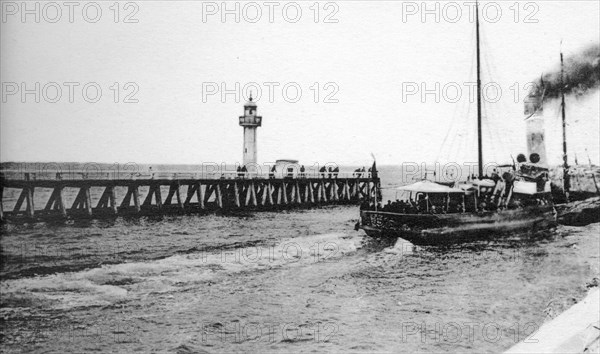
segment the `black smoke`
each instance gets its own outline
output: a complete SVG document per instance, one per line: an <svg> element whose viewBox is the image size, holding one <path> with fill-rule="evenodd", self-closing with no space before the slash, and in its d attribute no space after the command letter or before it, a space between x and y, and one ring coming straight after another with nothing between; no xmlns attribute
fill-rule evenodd
<svg viewBox="0 0 600 354"><path fill-rule="evenodd" d="M542 78L537 80L538 87L543 88L544 96L544 100L548 100L560 97L562 92L579 96L585 95L591 90L600 86L600 47L598 43L586 48L579 53L571 56L564 56L564 73L561 80L561 72L560 65L553 71L542 76Z"/></svg>

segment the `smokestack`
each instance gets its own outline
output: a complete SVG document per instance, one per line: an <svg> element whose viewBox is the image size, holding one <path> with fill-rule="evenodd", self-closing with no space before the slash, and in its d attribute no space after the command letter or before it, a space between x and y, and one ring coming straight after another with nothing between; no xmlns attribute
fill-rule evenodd
<svg viewBox="0 0 600 354"><path fill-rule="evenodd" d="M524 110L526 126L527 146L528 151L527 158L529 162L543 166L547 166L547 160L545 144L545 137L544 124L543 109L544 91L541 84L538 88L532 90L525 99L524 106Z"/></svg>

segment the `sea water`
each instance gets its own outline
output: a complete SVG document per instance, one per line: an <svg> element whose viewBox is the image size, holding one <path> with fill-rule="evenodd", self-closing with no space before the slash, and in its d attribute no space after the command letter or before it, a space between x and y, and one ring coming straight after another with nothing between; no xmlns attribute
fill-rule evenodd
<svg viewBox="0 0 600 354"><path fill-rule="evenodd" d="M448 247L416 247L404 241L376 242L353 228L359 217L357 206L334 206L307 210L250 213L235 216L197 215L2 226L1 251L2 256L0 313L2 346L6 352L166 352L181 353L204 352L456 352L500 352L523 340L536 341L535 329L583 297L598 275L600 223L580 228L562 227L540 234L516 234L507 239ZM381 182L393 187L392 179Z"/></svg>

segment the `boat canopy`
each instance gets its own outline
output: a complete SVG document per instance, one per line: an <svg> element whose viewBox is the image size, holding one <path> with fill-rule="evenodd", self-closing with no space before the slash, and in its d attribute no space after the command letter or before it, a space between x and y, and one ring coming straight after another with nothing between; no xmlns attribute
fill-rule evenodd
<svg viewBox="0 0 600 354"><path fill-rule="evenodd" d="M433 193L459 193L463 195L464 191L460 189L452 188L430 181L420 181L409 185L403 186L398 187L397 190L414 192Z"/></svg>
<svg viewBox="0 0 600 354"><path fill-rule="evenodd" d="M464 183L466 184L459 184L458 187L459 188L466 191L467 190L475 189L475 186L473 184L469 183Z"/></svg>
<svg viewBox="0 0 600 354"><path fill-rule="evenodd" d="M538 185L536 182L524 181L515 181L513 189L513 193L531 195L535 195L541 193L551 193L551 181L545 181L542 185Z"/></svg>
<svg viewBox="0 0 600 354"><path fill-rule="evenodd" d="M471 181L470 182L470 183L476 186L485 187L495 187L496 183L493 180L487 179L478 180L480 179L475 179Z"/></svg>
<svg viewBox="0 0 600 354"><path fill-rule="evenodd" d="M284 164L292 164L290 165L298 164L299 161L298 160L290 159L278 159L280 160L276 160L275 164L277 165Z"/></svg>

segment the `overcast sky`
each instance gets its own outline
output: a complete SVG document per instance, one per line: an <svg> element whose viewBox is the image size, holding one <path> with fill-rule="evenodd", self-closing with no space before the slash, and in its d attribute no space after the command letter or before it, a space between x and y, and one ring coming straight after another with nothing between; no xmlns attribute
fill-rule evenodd
<svg viewBox="0 0 600 354"><path fill-rule="evenodd" d="M242 128L238 125L245 94L235 95L236 82L242 88L253 82L259 84L258 113L264 117L258 132L258 162L290 157L308 163L368 164L372 152L381 164L443 160L476 161L475 104L469 104L469 82L475 82L474 62L475 28L465 2L427 2L429 10L439 6L439 22L434 12L422 18L421 2L369 1L308 2L227 2L234 11L223 20L221 2L167 1L119 2L118 12L113 1L77 2L70 8L58 2L59 8L46 2L27 2L32 13L23 16L22 3L2 1L1 56L2 105L0 161L50 161L167 163L240 162L242 157ZM483 83L493 82L503 90L498 103L485 102L485 161L506 162L512 154L525 151L522 98L526 95L525 84L558 66L560 45L567 56L600 41L599 1L545 1L525 2L503 1L495 3L483 2L487 14L482 20ZM597 90L586 97L568 98L569 144L582 160L586 147L597 164L599 159L599 95ZM550 101L545 110L549 160L559 164L561 157L558 103ZM422 99L420 89L433 90L440 83L439 104L433 92ZM23 88L35 91L35 82L40 84L39 96L33 93L21 96ZM456 102L456 87L462 88L462 98ZM233 93L222 96L221 85ZM235 17L235 7L239 6L239 23ZM96 98L97 87L103 92Z"/></svg>

